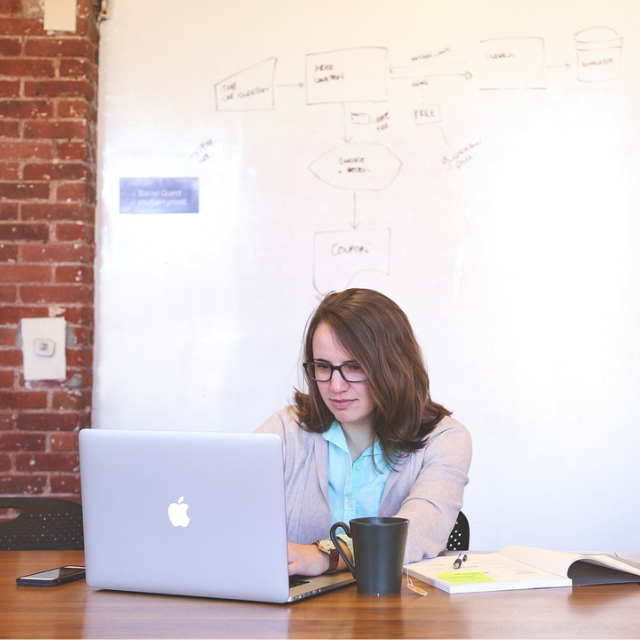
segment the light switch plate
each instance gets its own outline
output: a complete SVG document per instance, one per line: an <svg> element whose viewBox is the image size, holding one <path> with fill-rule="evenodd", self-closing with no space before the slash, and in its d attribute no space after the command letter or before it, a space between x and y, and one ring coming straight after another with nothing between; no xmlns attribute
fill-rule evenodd
<svg viewBox="0 0 640 640"><path fill-rule="evenodd" d="M57 31L76 32L77 26L77 0L44 0L44 15L43 26L46 31Z"/></svg>
<svg viewBox="0 0 640 640"><path fill-rule="evenodd" d="M33 318L21 320L22 347L24 363L24 377L26 381L45 380L64 380L66 376L66 320L62 318Z"/></svg>

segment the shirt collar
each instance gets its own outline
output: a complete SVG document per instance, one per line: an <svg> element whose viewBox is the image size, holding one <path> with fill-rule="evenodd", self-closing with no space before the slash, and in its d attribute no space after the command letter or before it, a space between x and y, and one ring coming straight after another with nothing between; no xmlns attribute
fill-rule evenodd
<svg viewBox="0 0 640 640"><path fill-rule="evenodd" d="M348 446L346 441L346 437L343 430L338 421L334 420L329 429L321 435L328 442L336 446L345 452L349 452ZM363 453L361 457L372 457L377 458L382 455L382 451L379 439L376 439L373 446L373 453L371 446Z"/></svg>

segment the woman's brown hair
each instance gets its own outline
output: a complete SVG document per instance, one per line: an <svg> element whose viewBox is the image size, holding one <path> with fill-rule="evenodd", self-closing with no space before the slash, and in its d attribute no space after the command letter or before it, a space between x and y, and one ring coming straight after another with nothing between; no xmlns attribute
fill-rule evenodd
<svg viewBox="0 0 640 640"><path fill-rule="evenodd" d="M304 342L304 361L313 360L313 337L319 324L327 324L340 344L364 369L375 405L373 425L387 461L392 461L397 453L406 454L424 447L426 437L441 420L452 412L431 400L428 376L421 351L407 317L397 304L386 296L374 290L356 288L337 293L330 293L322 301L308 322ZM307 377L309 393L296 390L294 400L300 426L311 432L322 433L329 429L334 418L320 396L317 383Z"/></svg>

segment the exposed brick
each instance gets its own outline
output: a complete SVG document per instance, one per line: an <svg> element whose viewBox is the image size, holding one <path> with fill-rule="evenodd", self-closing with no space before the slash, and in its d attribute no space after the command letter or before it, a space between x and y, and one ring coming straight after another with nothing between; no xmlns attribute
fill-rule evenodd
<svg viewBox="0 0 640 640"><path fill-rule="evenodd" d="M60 497L67 494L69 498L73 495L79 495L81 487L79 475L77 474L60 473L60 474L51 475L50 480L50 484L51 492L60 495Z"/></svg>
<svg viewBox="0 0 640 640"><path fill-rule="evenodd" d="M10 158L14 160L31 159L53 159L54 155L54 149L53 142L49 141L6 141L0 140L0 157L6 158Z"/></svg>
<svg viewBox="0 0 640 640"><path fill-rule="evenodd" d="M91 425L91 404L93 344L93 263L95 247L96 151L98 65L97 61L99 38L94 0L77 0L77 30L74 34L44 32L42 0L0 0L0 436L0 494L54 495L78 499L81 491L77 463L77 430ZM25 381L17 328L22 317L64 316L68 321L67 378L63 381Z"/></svg>
<svg viewBox="0 0 640 640"><path fill-rule="evenodd" d="M22 285L20 292L22 300L26 303L49 304L59 303L62 304L87 304L91 302L93 298L93 293L92 288L80 285L45 285L41 284L33 285Z"/></svg>
<svg viewBox="0 0 640 640"><path fill-rule="evenodd" d="M30 223L7 222L5 223L0 223L0 241L17 242L25 242L36 241L47 242L49 235L49 228L46 224Z"/></svg>
<svg viewBox="0 0 640 640"><path fill-rule="evenodd" d="M18 290L15 285L0 285L0 303L6 304L15 302L17 299L17 294Z"/></svg>
<svg viewBox="0 0 640 640"><path fill-rule="evenodd" d="M11 369L0 369L0 388L9 388L13 386L15 377L14 371ZM2 449L1 445L0 449ZM1 443L1 436L0 441Z"/></svg>
<svg viewBox="0 0 640 640"><path fill-rule="evenodd" d="M17 412L9 408L0 407L0 432L13 430L15 427L15 420L17 416ZM0 350L0 357L2 354L2 350Z"/></svg>
<svg viewBox="0 0 640 640"><path fill-rule="evenodd" d="M8 454L4 454L0 453L0 472L8 471L12 469L12 462L11 458Z"/></svg>
<svg viewBox="0 0 640 640"><path fill-rule="evenodd" d="M72 325L68 333L69 339L69 346L74 347L83 346L92 344L93 334L93 326Z"/></svg>
<svg viewBox="0 0 640 640"><path fill-rule="evenodd" d="M60 142L57 146L57 158L65 160L87 160L90 158L91 152L90 148L87 142L83 141L75 141L73 142Z"/></svg>
<svg viewBox="0 0 640 640"><path fill-rule="evenodd" d="M26 262L47 262L70 263L89 263L93 258L93 250L92 246L75 243L52 243L48 244L26 244L22 249L22 259Z"/></svg>
<svg viewBox="0 0 640 640"><path fill-rule="evenodd" d="M14 97L16 98L20 96L20 90L21 84L19 81L9 80L0 80L0 98L5 97Z"/></svg>
<svg viewBox="0 0 640 640"><path fill-rule="evenodd" d="M25 18L21 18L9 17L2 20L3 31L5 35L20 35L43 34L43 26L41 21Z"/></svg>
<svg viewBox="0 0 640 640"><path fill-rule="evenodd" d="M0 37L0 55L5 56L17 56L21 54L22 48L21 38L14 38Z"/></svg>
<svg viewBox="0 0 640 640"><path fill-rule="evenodd" d="M48 309L41 306L31 305L33 306L24 305L18 301L14 304L10 305L5 304L0 307L0 324L18 324L22 318L27 318L48 317Z"/></svg>
<svg viewBox="0 0 640 640"><path fill-rule="evenodd" d="M15 262L18 257L19 249L18 245L14 244L7 244L0 242L0 263L7 262Z"/></svg>
<svg viewBox="0 0 640 640"><path fill-rule="evenodd" d="M0 162L0 181L13 181L18 179L20 166L18 163L12 162ZM3 124L0 120L0 132L2 131L4 122Z"/></svg>
<svg viewBox="0 0 640 640"><path fill-rule="evenodd" d="M52 116L54 112L54 105L51 101L39 100L12 100L0 102L0 118L12 118L27 119L48 118Z"/></svg>
<svg viewBox="0 0 640 640"><path fill-rule="evenodd" d="M52 280L53 270L51 266L45 265L24 264L18 263L16 264L0 264L0 281L17 283L28 282L49 282Z"/></svg>
<svg viewBox="0 0 640 640"><path fill-rule="evenodd" d="M11 138L15 138L19 137L20 133L20 124L18 121L4 120L0 120L0 137ZM1 179L7 179L6 177Z"/></svg>
<svg viewBox="0 0 640 640"><path fill-rule="evenodd" d="M72 431L86 426L87 422L87 416L82 413L71 412L65 413L33 413L23 412L16 418L16 428L20 430L31 431Z"/></svg>
<svg viewBox="0 0 640 640"><path fill-rule="evenodd" d="M19 208L18 204L14 203L9 203L0 201L0 221L13 220L17 220L19 216Z"/></svg>
<svg viewBox="0 0 640 640"><path fill-rule="evenodd" d="M88 174L86 165L79 163L35 163L25 165L23 171L23 179L28 180L80 180L86 178Z"/></svg>
<svg viewBox="0 0 640 640"><path fill-rule="evenodd" d="M70 184L64 184L58 187L56 192L56 196L59 200L68 201L76 201L91 202L95 201L95 187L86 181L80 183Z"/></svg>
<svg viewBox="0 0 640 640"><path fill-rule="evenodd" d="M47 241L49 237L49 225L36 223L0 222L0 241L32 241L36 240ZM2 189L2 185L0 185L0 194Z"/></svg>
<svg viewBox="0 0 640 640"><path fill-rule="evenodd" d="M60 60L59 67L59 74L61 78L70 77L84 78L90 81L94 86L97 85L97 70L91 60L82 58L70 58Z"/></svg>
<svg viewBox="0 0 640 640"><path fill-rule="evenodd" d="M50 194L50 188L48 184L40 183L0 183L0 197L9 200L48 199Z"/></svg>
<svg viewBox="0 0 640 640"><path fill-rule="evenodd" d="M7 452L10 451L44 451L46 444L46 436L41 433L24 433L9 431L4 432L0 432L0 450Z"/></svg>
<svg viewBox="0 0 640 640"><path fill-rule="evenodd" d="M58 242L68 242L79 241L89 243L93 240L95 232L93 225L79 223L59 223L55 225L55 237Z"/></svg>
<svg viewBox="0 0 640 640"><path fill-rule="evenodd" d="M64 471L68 472L77 471L79 467L78 455L71 453L59 453L38 453L24 454L20 453L16 455L15 466L17 471L28 471L32 469L36 469L40 472L47 471Z"/></svg>
<svg viewBox="0 0 640 640"><path fill-rule="evenodd" d="M39 391L50 391L61 388L65 383L57 380L39 380L29 381L26 385L25 382L22 378L20 384L20 388L26 387L30 390Z"/></svg>
<svg viewBox="0 0 640 640"><path fill-rule="evenodd" d="M96 116L96 110L95 103L80 99L73 100L69 99L61 99L58 103L58 116L61 118L78 118L89 119L95 122Z"/></svg>
<svg viewBox="0 0 640 640"><path fill-rule="evenodd" d="M15 409L45 409L47 406L47 392L21 391L12 391L0 390L0 406Z"/></svg>
<svg viewBox="0 0 640 640"><path fill-rule="evenodd" d="M86 123L79 121L48 121L44 122L35 121L25 123L24 132L25 138L35 138L52 139L57 138L72 139L76 138L85 139L88 133Z"/></svg>
<svg viewBox="0 0 640 640"><path fill-rule="evenodd" d="M59 283L75 283L80 284L93 285L94 278L93 277L94 274L92 265L80 265L68 266L60 266L55 269L55 281ZM1 266L0 264L0 275L1 273Z"/></svg>
<svg viewBox="0 0 640 640"><path fill-rule="evenodd" d="M42 20L44 17L44 4L42 0L20 0L21 8L20 14L24 17L36 20Z"/></svg>
<svg viewBox="0 0 640 640"><path fill-rule="evenodd" d="M88 305L84 306L64 306L64 316L69 324L74 325L84 325L93 326L93 307Z"/></svg>
<svg viewBox="0 0 640 640"><path fill-rule="evenodd" d="M93 352L92 349L84 348L86 349L67 349L67 364L68 368L75 367L91 367L93 358L92 356ZM78 407L66 407L69 408L80 408Z"/></svg>
<svg viewBox="0 0 640 640"><path fill-rule="evenodd" d="M28 97L45 96L54 98L61 97L79 97L93 100L95 96L95 86L88 80L48 80L46 81L28 81L24 83L24 95Z"/></svg>
<svg viewBox="0 0 640 640"><path fill-rule="evenodd" d="M60 451L71 452L78 451L78 432L64 433L61 432L50 435L50 451L62 452Z"/></svg>
<svg viewBox="0 0 640 640"><path fill-rule="evenodd" d="M22 207L22 220L27 221L44 220L51 221L55 220L74 221L89 218L92 208L79 203L70 204L66 203L52 202L54 203L25 203Z"/></svg>
<svg viewBox="0 0 640 640"><path fill-rule="evenodd" d="M39 495L43 493L47 483L47 476L42 473L33 473L4 475L0 477L0 494L9 495Z"/></svg>
<svg viewBox="0 0 640 640"><path fill-rule="evenodd" d="M15 425L17 416L16 412L11 410L7 410L1 407L0 408L0 431L12 430L17 426Z"/></svg>
<svg viewBox="0 0 640 640"><path fill-rule="evenodd" d="M89 390L94 382L90 371L85 367L73 368L75 367L68 366L68 386L78 389L84 389ZM80 426L90 426L89 422ZM90 411L90 405L85 409Z"/></svg>
<svg viewBox="0 0 640 640"><path fill-rule="evenodd" d="M22 0L0 0L0 14L4 14L8 15L21 13L22 7Z"/></svg>
<svg viewBox="0 0 640 640"><path fill-rule="evenodd" d="M49 58L72 57L84 58L90 60L94 60L95 50L95 46L85 40L78 37L71 36L66 38L36 37L29 38L25 44L24 51L25 56L45 57Z"/></svg>
<svg viewBox="0 0 640 640"><path fill-rule="evenodd" d="M0 74L6 78L15 77L53 77L55 73L55 68L54 64L51 60L37 59L25 59L12 58L8 59L0 60Z"/></svg>
<svg viewBox="0 0 640 640"><path fill-rule="evenodd" d="M17 327L13 326L4 326L0 325L0 346L15 346L17 337Z"/></svg>
<svg viewBox="0 0 640 640"><path fill-rule="evenodd" d="M22 351L17 349L4 349L0 351L0 366L5 367L21 367L23 363L23 358ZM12 407L5 407L8 408L15 409Z"/></svg>

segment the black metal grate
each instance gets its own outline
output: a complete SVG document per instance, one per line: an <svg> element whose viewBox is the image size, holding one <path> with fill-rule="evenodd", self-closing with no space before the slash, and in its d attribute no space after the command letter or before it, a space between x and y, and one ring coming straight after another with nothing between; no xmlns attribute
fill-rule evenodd
<svg viewBox="0 0 640 640"><path fill-rule="evenodd" d="M470 539L470 526L468 520L462 511L460 512L453 529L449 537L446 548L450 551L467 550L469 549Z"/></svg>
<svg viewBox="0 0 640 640"><path fill-rule="evenodd" d="M51 498L0 498L0 509L9 509L19 511L19 516L7 521L0 521L0 550L57 550L84 549L84 542L81 505L70 501Z"/></svg>

